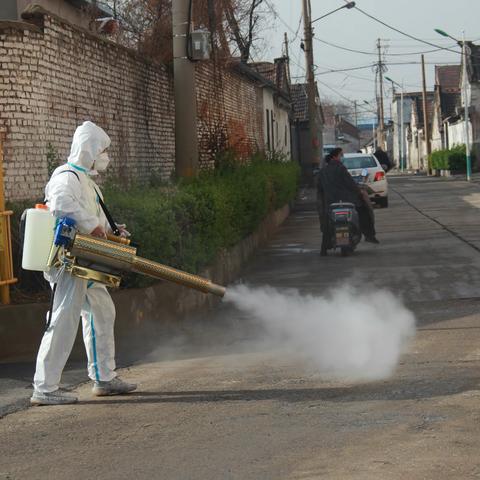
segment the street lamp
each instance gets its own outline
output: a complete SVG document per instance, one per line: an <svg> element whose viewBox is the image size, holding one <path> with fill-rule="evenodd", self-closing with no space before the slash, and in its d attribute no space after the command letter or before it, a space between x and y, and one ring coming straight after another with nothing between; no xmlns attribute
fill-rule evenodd
<svg viewBox="0 0 480 480"><path fill-rule="evenodd" d="M356 6L356 2L354 1L349 1L349 2L334 10L324 15L319 17L311 22L312 24L336 12L340 10L345 8L347 9L351 9L355 7Z"/></svg>
<svg viewBox="0 0 480 480"><path fill-rule="evenodd" d="M405 169L405 157L404 153L405 149L404 126L404 91L403 80L401 85L399 84L392 79L386 75L385 79L395 85L399 86L401 89L401 101L400 116L401 120L399 124L399 128L401 129L400 140L400 165L402 173Z"/></svg>
<svg viewBox="0 0 480 480"><path fill-rule="evenodd" d="M463 79L462 86L464 102L465 114L464 112L465 129L466 151L466 169L467 181L471 181L471 156L469 128L469 99L467 89L467 48L465 40L465 32L463 32L462 38L461 42L450 35L446 32L440 29L434 29L434 31L442 36L450 38L462 47L463 65Z"/></svg>
<svg viewBox="0 0 480 480"><path fill-rule="evenodd" d="M440 29L434 29L434 31L442 36L450 38L456 42L456 43L460 44L460 42L456 39L450 35L446 32Z"/></svg>

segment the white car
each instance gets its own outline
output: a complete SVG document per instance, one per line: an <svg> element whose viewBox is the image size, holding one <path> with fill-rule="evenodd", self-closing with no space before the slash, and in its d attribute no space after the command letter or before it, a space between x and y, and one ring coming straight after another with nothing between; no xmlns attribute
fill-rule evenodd
<svg viewBox="0 0 480 480"><path fill-rule="evenodd" d="M381 207L384 208L388 207L388 184L386 176L386 173L375 156L373 154L354 153L350 154L344 154L342 162L349 171L353 178L357 178L362 176L362 171L366 170L369 173L365 180L368 186L373 192L370 196L370 199Z"/></svg>

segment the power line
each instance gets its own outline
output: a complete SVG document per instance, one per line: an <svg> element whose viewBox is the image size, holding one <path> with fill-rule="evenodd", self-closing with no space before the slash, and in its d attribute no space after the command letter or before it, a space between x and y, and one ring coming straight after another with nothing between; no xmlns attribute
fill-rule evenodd
<svg viewBox="0 0 480 480"><path fill-rule="evenodd" d="M317 82L326 87L340 97L350 103L356 103L350 99L339 92L338 91L327 84L321 81L317 80Z"/></svg>
<svg viewBox="0 0 480 480"><path fill-rule="evenodd" d="M270 3L268 0L264 0L266 5L278 20L292 33L296 36L297 36L300 29L300 26L297 31L297 32L284 20L280 16L275 9ZM301 23L301 19L303 18L303 14L300 20L300 25Z"/></svg>
<svg viewBox="0 0 480 480"><path fill-rule="evenodd" d="M334 93L346 101L354 105L356 104L356 102L347 97L341 93L337 90L326 83L321 81L317 81L317 82L326 87ZM367 109L369 108L357 103L357 109L358 111L359 109L361 113L370 113L374 110Z"/></svg>
<svg viewBox="0 0 480 480"><path fill-rule="evenodd" d="M338 49L350 52L362 54L367 55L375 55L374 53L353 49L346 47L341 46L317 37L313 37L314 39L315 40L319 42Z"/></svg>
<svg viewBox="0 0 480 480"><path fill-rule="evenodd" d="M363 66L346 68L338 69L328 69L322 72L316 72L316 75L322 75L334 73L339 73L364 69L371 68L377 64L370 64ZM386 65L392 66L409 65L420 65L422 62L411 61L409 62L382 62ZM431 65L458 65L458 62L426 62L426 64ZM317 67L324 68L326 67L321 67L317 65Z"/></svg>
<svg viewBox="0 0 480 480"><path fill-rule="evenodd" d="M316 72L316 75L321 75L333 73L337 73L365 69L370 69L372 68L372 64L371 64L363 66L355 67L340 69L333 69L322 72Z"/></svg>
<svg viewBox="0 0 480 480"><path fill-rule="evenodd" d="M354 49L339 45L329 41L315 37L314 36L314 40L315 40L326 45L342 50L350 52L355 53L372 56L377 56L377 54L372 52L365 51ZM394 53L384 53L384 56L410 56L436 52L444 50L444 48L437 48L433 50L422 51L416 52Z"/></svg>
<svg viewBox="0 0 480 480"><path fill-rule="evenodd" d="M397 28L392 26L361 9L357 6L353 7L363 14L371 19L400 34L416 41L436 48L436 49L448 51L458 54L462 54L463 53L446 47L441 47L440 45L424 40L402 31Z"/></svg>

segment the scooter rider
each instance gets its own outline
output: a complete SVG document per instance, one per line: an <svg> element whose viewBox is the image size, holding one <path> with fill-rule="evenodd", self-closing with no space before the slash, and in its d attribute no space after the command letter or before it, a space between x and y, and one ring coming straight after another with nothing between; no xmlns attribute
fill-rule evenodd
<svg viewBox="0 0 480 480"><path fill-rule="evenodd" d="M332 203L345 202L354 204L359 216L360 228L367 242L378 244L379 242L376 237L373 210L370 203L366 201L363 193L341 161L343 150L340 148L334 148L326 158L326 164L320 171L318 175L317 188L317 200L322 236L321 256L326 255L329 247L330 239L328 216L328 208Z"/></svg>
<svg viewBox="0 0 480 480"><path fill-rule="evenodd" d="M382 146L378 146L378 147L374 153L374 155L377 159L381 165L383 169L387 172L391 170L392 166L392 164L388 155L381 147Z"/></svg>
<svg viewBox="0 0 480 480"><path fill-rule="evenodd" d="M98 396L122 394L136 390L136 385L124 382L117 377L115 371L114 344L114 329L115 307L105 286L74 277L61 267L52 269L44 275L54 289L54 294L48 327L42 339L37 358L34 380L34 392L30 400L33 405L49 405L75 403L77 398L58 389L61 375L74 343L80 317L83 325L83 336L88 359L88 375L94 381L93 394ZM99 202L100 190L91 177L107 168L109 160L106 150L110 145L110 139L103 129L88 120L76 129L67 163L57 168L53 173L46 187L45 193L48 208L57 218L69 217L76 221L76 226L80 232L103 238L108 230L108 224Z"/></svg>

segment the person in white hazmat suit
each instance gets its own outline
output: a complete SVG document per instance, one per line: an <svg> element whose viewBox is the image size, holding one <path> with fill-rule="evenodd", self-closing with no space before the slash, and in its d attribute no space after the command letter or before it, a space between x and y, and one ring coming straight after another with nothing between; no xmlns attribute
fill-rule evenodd
<svg viewBox="0 0 480 480"><path fill-rule="evenodd" d="M53 268L44 275L53 287L56 283L51 314L51 321L42 339L37 358L34 380L34 392L31 398L32 405L49 405L75 403L78 398L59 389L61 375L72 349L81 316L83 328L83 336L88 359L88 375L94 381L93 394L98 396L128 393L136 389L136 385L124 382L117 377L115 371L114 344L114 330L115 308L112 300L105 286L74 277L61 268ZM92 177L105 170L109 162L106 150L110 145L110 139L103 129L88 120L76 129L67 163L57 168L53 173L45 189L45 196L48 208L57 218L70 217L76 221L79 232L105 238L109 226L98 199L100 192ZM121 232L128 234L122 225Z"/></svg>

